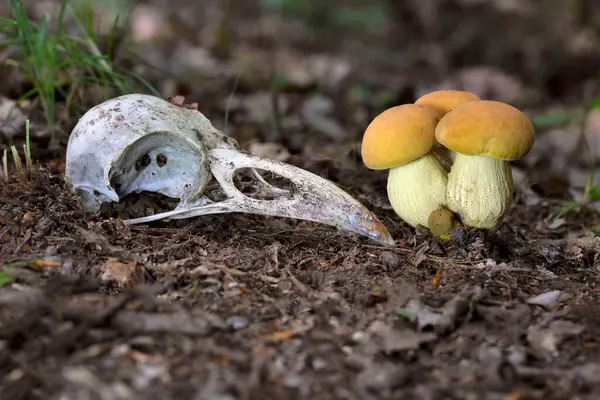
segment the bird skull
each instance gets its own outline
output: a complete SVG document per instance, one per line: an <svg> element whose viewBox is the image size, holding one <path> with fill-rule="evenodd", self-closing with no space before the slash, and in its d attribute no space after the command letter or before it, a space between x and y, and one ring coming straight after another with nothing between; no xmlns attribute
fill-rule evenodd
<svg viewBox="0 0 600 400"><path fill-rule="evenodd" d="M368 237L382 244L393 245L394 241L385 227L374 214L330 181L295 166L249 154L239 149L234 140L216 129L202 113L150 95L130 94L108 100L90 109L79 121L71 133L67 148L65 179L69 189L79 195L84 212L97 212L103 202L115 202L133 192L156 192L180 201L173 211L123 221L127 224L135 224L164 219L180 219L218 213L241 212L309 220L330 225ZM238 190L233 182L234 173L241 168L249 168L254 171L260 185L274 196L274 200L258 200L247 196ZM258 167L290 180L294 186L290 191L271 186L255 171ZM212 201L203 192L214 177L228 199L221 201Z"/></svg>

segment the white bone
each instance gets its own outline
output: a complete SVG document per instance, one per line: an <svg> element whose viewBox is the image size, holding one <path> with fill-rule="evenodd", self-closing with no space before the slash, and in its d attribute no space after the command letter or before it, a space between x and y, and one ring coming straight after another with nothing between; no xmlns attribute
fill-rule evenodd
<svg viewBox="0 0 600 400"><path fill-rule="evenodd" d="M330 181L297 167L274 160L266 159L231 149L215 149L208 152L211 172L229 199L219 202L214 202L204 205L123 221L127 224L143 223L167 218L176 219L190 218L203 215L234 212L248 213L308 220L339 227L362 235L369 236L380 242L390 244L389 237L382 237L377 218L357 201ZM248 197L238 190L233 182L234 172L242 168L264 169L290 180L294 185L294 189L272 200L259 200ZM372 229L376 224L379 229Z"/></svg>
<svg viewBox="0 0 600 400"><path fill-rule="evenodd" d="M183 108L153 96L134 94L111 99L90 109L80 120L72 132L67 149L66 181L70 189L81 196L85 212L96 212L103 202L117 201L132 192L151 191L181 200L175 210L146 217L126 220L126 224L143 223L167 218L181 219L216 213L241 212L301 219L327 224L368 237L382 244L393 245L394 241L385 227L373 214L348 194L331 182L307 171L281 162L251 155L239 150L235 141L217 130L199 111ZM234 171L249 167L264 189L277 198L270 200L260 200L247 197L236 188L233 182ZM289 180L296 186L291 190L281 189L268 184L255 169L264 169ZM215 203L205 196L206 187L214 176L228 199Z"/></svg>

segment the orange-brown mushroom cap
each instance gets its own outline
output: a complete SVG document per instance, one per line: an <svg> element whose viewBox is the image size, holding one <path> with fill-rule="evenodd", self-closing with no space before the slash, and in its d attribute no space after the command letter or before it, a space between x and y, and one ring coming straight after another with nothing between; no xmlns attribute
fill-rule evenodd
<svg viewBox="0 0 600 400"><path fill-rule="evenodd" d="M439 90L424 95L415 101L415 104L425 106L430 108L437 112L442 117L452 110L461 105L468 102L482 100L479 96L471 92L456 90Z"/></svg>
<svg viewBox="0 0 600 400"><path fill-rule="evenodd" d="M439 121L439 117L436 112L426 107L413 104L405 104L387 109L376 117L368 126L362 139L361 151L363 163L369 168L375 170L389 169L412 161L428 153L435 143L435 131L436 125Z"/></svg>
<svg viewBox="0 0 600 400"><path fill-rule="evenodd" d="M522 112L513 106L499 101L482 100L466 103L452 110L441 119L436 128L436 138L439 143L451 150L466 155L484 155L507 161L519 159L526 155L532 147L535 139L535 133L533 125L529 118Z"/></svg>

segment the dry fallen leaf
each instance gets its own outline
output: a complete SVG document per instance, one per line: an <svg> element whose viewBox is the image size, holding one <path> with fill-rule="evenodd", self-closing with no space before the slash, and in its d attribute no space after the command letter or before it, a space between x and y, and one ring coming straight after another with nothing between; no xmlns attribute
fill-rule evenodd
<svg viewBox="0 0 600 400"><path fill-rule="evenodd" d="M147 41L159 39L171 38L174 34L173 28L167 20L166 14L158 6L139 4L131 11L130 19L131 33L134 40L139 41Z"/></svg>
<svg viewBox="0 0 600 400"><path fill-rule="evenodd" d="M43 260L37 260L33 261L30 265L34 267L44 268L53 267L60 267L62 264L58 262L46 260L41 259Z"/></svg>
<svg viewBox="0 0 600 400"><path fill-rule="evenodd" d="M594 235L584 236L569 235L567 238L567 242L565 250L566 255L578 261L579 261L592 254L594 261L600 253L600 237Z"/></svg>
<svg viewBox="0 0 600 400"><path fill-rule="evenodd" d="M283 330L285 331L280 331L264 336L265 341L270 342L278 342L288 340L290 339L297 334L297 330Z"/></svg>
<svg viewBox="0 0 600 400"><path fill-rule="evenodd" d="M433 280L432 278L431 284L434 289L437 289L439 286L441 278L441 272L443 268L441 265L437 270L435 274Z"/></svg>
<svg viewBox="0 0 600 400"><path fill-rule="evenodd" d="M453 330L458 319L467 313L471 303L476 303L481 295L481 289L476 286L473 290L466 293L460 293L445 303L441 310L435 311L423 304L417 299L411 300L406 308L397 310L397 314L404 316L416 323L419 331L429 327L433 328L434 332L439 333L445 333Z"/></svg>
<svg viewBox="0 0 600 400"><path fill-rule="evenodd" d="M335 107L333 101L323 96L313 96L303 103L302 110L302 115L307 125L312 129L326 136L330 139L336 141L340 141L346 138L347 134L346 130L330 115L333 111Z"/></svg>
<svg viewBox="0 0 600 400"><path fill-rule="evenodd" d="M556 305L561 297L562 291L558 290L554 290L552 291L546 292L536 296L532 297L527 300L527 303L534 305L538 305L548 309L550 309Z"/></svg>
<svg viewBox="0 0 600 400"><path fill-rule="evenodd" d="M30 103L26 101L22 101L18 105L16 101L2 96L0 99L0 128L6 137L12 137L16 135L21 134L25 126L27 118L27 109L30 105Z"/></svg>
<svg viewBox="0 0 600 400"><path fill-rule="evenodd" d="M267 143L259 142L253 142L248 145L248 149L251 153L261 157L277 160L278 161L287 162L290 157L290 153L286 147L278 143L266 142Z"/></svg>
<svg viewBox="0 0 600 400"><path fill-rule="evenodd" d="M345 79L349 76L353 68L349 61L337 56L323 54L307 55L306 53L292 50L278 51L276 63L278 71L289 80L291 84L297 87L307 87L315 84L322 87L336 87L343 83Z"/></svg>
<svg viewBox="0 0 600 400"><path fill-rule="evenodd" d="M524 87L523 83L517 76L511 75L500 69L494 66L482 65L477 65L462 69L452 76L439 83L418 88L416 96L419 97L426 93L437 90L444 89L454 89L463 90L475 93L482 98L498 100L512 104L520 102L529 95L529 89Z"/></svg>
<svg viewBox="0 0 600 400"><path fill-rule="evenodd" d="M101 272L101 279L105 281L114 281L121 287L129 287L144 282L144 276L142 268L135 261L124 262L119 259L111 257L103 264L98 267Z"/></svg>
<svg viewBox="0 0 600 400"><path fill-rule="evenodd" d="M581 384L589 386L595 386L600 385L600 363L587 363L574 368L572 372L573 378L578 380Z"/></svg>
<svg viewBox="0 0 600 400"><path fill-rule="evenodd" d="M584 326L573 323L569 321L559 320L554 320L546 326L535 325L528 328L527 339L532 349L539 358L549 360L559 355L558 347L562 341L572 336L578 335L584 332Z"/></svg>
<svg viewBox="0 0 600 400"><path fill-rule="evenodd" d="M111 321L115 327L129 334L153 334L180 333L192 336L206 336L216 327L209 319L183 312L163 314L133 311L126 311L122 310L117 313Z"/></svg>
<svg viewBox="0 0 600 400"><path fill-rule="evenodd" d="M518 388L517 388L504 398L504 400L517 400L521 399L521 397L522 391Z"/></svg>
<svg viewBox="0 0 600 400"><path fill-rule="evenodd" d="M413 350L418 349L421 344L433 341L437 338L436 334L429 332L417 332L407 329L400 330L394 329L381 321L374 321L367 331L380 340L380 345L386 353L390 353L408 350Z"/></svg>

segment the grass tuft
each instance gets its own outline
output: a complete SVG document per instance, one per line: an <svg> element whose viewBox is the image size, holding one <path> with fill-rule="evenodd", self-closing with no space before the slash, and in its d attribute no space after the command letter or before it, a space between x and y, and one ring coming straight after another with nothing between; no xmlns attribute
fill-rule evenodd
<svg viewBox="0 0 600 400"><path fill-rule="evenodd" d="M25 156L26 164L26 170L30 173L32 169L32 162L30 144L30 120L26 120L26 142L23 146Z"/></svg>
<svg viewBox="0 0 600 400"><path fill-rule="evenodd" d="M14 281L14 275L6 271L0 271L0 287L6 286Z"/></svg>
<svg viewBox="0 0 600 400"><path fill-rule="evenodd" d="M26 181L27 177L26 172L24 171L21 159L15 146L13 145L10 149L12 153L13 161L19 180L22 182Z"/></svg>
<svg viewBox="0 0 600 400"><path fill-rule="evenodd" d="M38 23L32 20L21 0L11 0L11 19L0 19L0 46L11 48L13 57L4 61L5 64L17 70L31 83L32 89L21 96L19 100L31 98L40 102L53 138L56 130L56 105L58 97L65 100L67 112L74 106L81 106L77 113L87 107L86 100L89 88L98 89L104 98L117 95L146 90L158 95L155 88L138 75L122 72L117 72L109 56L101 51L94 31L92 7L71 7L68 0L63 0L54 24L50 25L45 16ZM113 52L119 18L117 15L108 38L108 51ZM65 25L69 22L75 26L66 33Z"/></svg>
<svg viewBox="0 0 600 400"><path fill-rule="evenodd" d="M25 159L25 167L15 145L11 145L10 149L13 160L13 162L19 182L23 183L27 182L33 173L33 163L31 155L30 142L30 121L26 119L26 142L23 146L23 151ZM8 170L8 153L6 148L2 158L2 179L7 182L9 181L10 177Z"/></svg>

